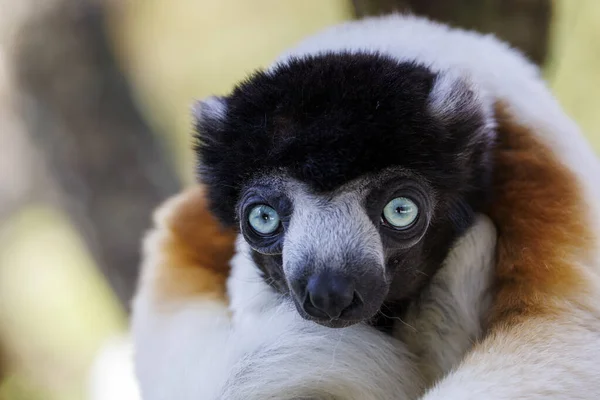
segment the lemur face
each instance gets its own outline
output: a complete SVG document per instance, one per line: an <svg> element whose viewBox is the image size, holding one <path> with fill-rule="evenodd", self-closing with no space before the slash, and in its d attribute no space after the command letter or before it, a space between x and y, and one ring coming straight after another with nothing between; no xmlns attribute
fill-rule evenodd
<svg viewBox="0 0 600 400"><path fill-rule="evenodd" d="M342 326L369 318L378 311L387 295L397 271L402 270L401 291L395 290L401 298L432 272L426 260L421 258L423 238L429 226L436 199L430 186L423 178L400 168L390 169L358 178L327 193L315 192L308 184L286 175L258 177L243 190L237 213L242 233L252 249L253 257L273 286L282 292L289 292L300 314L328 326Z"/></svg>
<svg viewBox="0 0 600 400"><path fill-rule="evenodd" d="M285 62L266 72L259 72L237 87L229 97L209 99L196 107L200 178L207 188L213 211L224 225L237 227L251 248L251 255L267 282L290 297L303 317L331 327L340 327L370 319L388 302L401 302L413 296L440 266L452 244L471 224L475 213L483 206L489 191L490 149L494 135L489 108L477 96L477 92L462 78L432 72L426 67L372 54L327 54Z"/></svg>

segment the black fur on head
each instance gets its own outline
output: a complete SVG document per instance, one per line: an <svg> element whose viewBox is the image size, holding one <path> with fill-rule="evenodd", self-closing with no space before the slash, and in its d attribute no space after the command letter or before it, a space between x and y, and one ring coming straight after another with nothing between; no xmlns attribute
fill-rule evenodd
<svg viewBox="0 0 600 400"><path fill-rule="evenodd" d="M488 188L489 166L487 149L491 142L486 111L476 99L476 95L465 82L448 75L440 75L419 64L399 61L379 54L326 54L290 60L266 72L258 72L236 87L228 97L212 98L196 107L196 120L198 168L201 180L207 186L213 212L226 226L236 225L235 206L244 184L261 172L285 171L294 178L307 183L317 192L329 191L363 174L378 171L391 166L401 166L416 171L427 179L443 198L447 195L450 201L460 202L457 207L477 208Z"/></svg>

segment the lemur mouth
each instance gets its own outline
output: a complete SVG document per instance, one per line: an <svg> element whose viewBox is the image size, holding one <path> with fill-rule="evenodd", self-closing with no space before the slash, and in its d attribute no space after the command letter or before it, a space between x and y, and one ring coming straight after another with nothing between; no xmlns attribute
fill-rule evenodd
<svg viewBox="0 0 600 400"><path fill-rule="evenodd" d="M334 319L320 319L310 318L310 320L320 325L330 328L344 328L349 327L358 323L362 322L362 320L346 320L338 318Z"/></svg>
<svg viewBox="0 0 600 400"><path fill-rule="evenodd" d="M348 316L343 313L337 318L331 318L327 316L323 315L322 317L318 316L310 315L306 312L302 306L298 304L296 300L292 296L292 301L301 317L304 319L329 328L345 328L364 321L364 318L357 318L353 316L352 317Z"/></svg>
<svg viewBox="0 0 600 400"><path fill-rule="evenodd" d="M361 313L361 315L357 315L352 308L342 313L338 318L332 318L324 316L322 317L310 315L305 311L303 307L299 305L294 301L297 309L302 318L328 328L345 328L356 324L365 322L370 324L370 321L376 318L379 313L378 309L371 315L365 315Z"/></svg>

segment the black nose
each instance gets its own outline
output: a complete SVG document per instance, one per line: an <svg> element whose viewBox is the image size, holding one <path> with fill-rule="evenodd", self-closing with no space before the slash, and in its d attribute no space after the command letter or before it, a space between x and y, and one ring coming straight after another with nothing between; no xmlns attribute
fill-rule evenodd
<svg viewBox="0 0 600 400"><path fill-rule="evenodd" d="M339 318L343 311L353 307L360 300L356 293L354 283L352 279L344 275L335 272L323 271L310 277L307 283L303 307L306 313L317 318L328 318L332 319Z"/></svg>

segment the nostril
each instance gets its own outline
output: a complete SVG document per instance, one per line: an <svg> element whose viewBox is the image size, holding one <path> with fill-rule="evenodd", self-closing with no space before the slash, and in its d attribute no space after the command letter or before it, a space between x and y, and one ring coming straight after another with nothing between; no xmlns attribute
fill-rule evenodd
<svg viewBox="0 0 600 400"><path fill-rule="evenodd" d="M351 303L347 308L347 310L355 308L363 305L364 303L361 296L360 295L357 291L354 291L354 293L353 298Z"/></svg>
<svg viewBox="0 0 600 400"><path fill-rule="evenodd" d="M303 308L306 313L313 317L318 318L324 319L326 318L330 318L329 315L322 310L316 307L311 300L310 296L306 296L306 297L303 304Z"/></svg>

